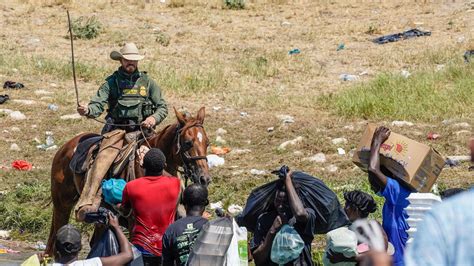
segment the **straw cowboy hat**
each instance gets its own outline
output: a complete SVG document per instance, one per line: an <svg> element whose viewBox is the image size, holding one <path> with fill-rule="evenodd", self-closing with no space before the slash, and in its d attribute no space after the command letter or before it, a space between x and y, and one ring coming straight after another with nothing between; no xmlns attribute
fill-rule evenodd
<svg viewBox="0 0 474 266"><path fill-rule="evenodd" d="M112 51L110 54L110 58L114 60L119 60L123 58L127 60L134 61L142 60L144 57L144 55L141 55L137 47L134 43L127 43L119 50L121 51Z"/></svg>

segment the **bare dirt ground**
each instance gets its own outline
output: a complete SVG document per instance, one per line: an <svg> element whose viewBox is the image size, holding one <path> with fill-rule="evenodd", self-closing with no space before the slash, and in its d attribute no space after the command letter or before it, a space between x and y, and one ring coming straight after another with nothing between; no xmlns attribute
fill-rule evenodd
<svg viewBox="0 0 474 266"><path fill-rule="evenodd" d="M140 67L160 84L170 107L184 108L194 113L203 105L207 109L206 131L214 145L216 129L223 128L229 132L222 137L232 149L250 149L249 153L232 153L225 156L225 166L212 169L211 202L219 201L243 205L249 192L258 185L273 179L270 175L251 175L250 169L272 170L284 163L295 169L301 169L325 180L337 191L354 188L364 188L365 174L353 165L349 155L339 156L336 149L340 146L348 152L356 146L367 122L390 125L391 120L378 121L361 117L356 119L340 117L331 110L320 106L317 98L326 93L336 93L367 81L384 72L398 73L403 69L413 72L422 69L433 69L452 60L461 61L462 53L472 46L474 38L474 12L468 2L442 3L363 3L342 1L338 3L303 1L296 3L282 1L278 3L250 2L245 10L228 10L197 2L178 7L171 4L118 1L76 1L57 4L25 0L0 2L0 81L12 80L24 83L26 88L19 90L0 90L0 94L9 94L12 100L0 107L20 111L26 115L26 120L17 121L0 114L0 190L13 193L19 184L33 180L48 185L49 171L54 151L37 151L34 137L44 141L44 131L52 131L59 146L78 133L86 131L99 132L102 125L90 120L61 120L60 116L75 113L75 99L70 71L70 49L67 34L66 7L74 18L95 15L103 25L103 32L94 40L75 40L76 58L79 65L79 90L81 102L86 103L106 77L119 66L109 58L109 53L127 41L134 41L147 56ZM468 122L468 127L434 121L414 120L414 127L391 127L394 131L431 145L444 155L468 155L466 143L472 134L473 116L470 112L455 118L456 123ZM474 175L467 170L468 163L457 167L444 170L439 179L440 187L468 186L474 184ZM431 31L433 35L384 45L373 44L370 40L381 35L399 32L416 26ZM28 173L11 170L9 166L14 159L24 159L33 163L34 169ZM278 144L302 135L303 142L284 151L277 151ZM357 82L344 82L339 79L341 73L357 74L367 72ZM326 153L327 163L314 163L304 159L319 152ZM42 227L30 241L43 240L49 225ZM295 123L282 124L276 115L292 115ZM443 135L439 140L428 142L426 134L432 131ZM333 145L330 140L341 136L348 140L347 144ZM164 46L156 39L163 35L169 38L169 46ZM51 102L59 106L59 111L51 111L47 107ZM287 51L300 48L301 54L290 56ZM173 123L175 118L170 108L170 116L163 124ZM17 143L21 151L10 151L11 143ZM345 50L335 51L340 43L345 43ZM30 105L14 100L32 100ZM268 127L274 127L274 132L267 132Z"/></svg>

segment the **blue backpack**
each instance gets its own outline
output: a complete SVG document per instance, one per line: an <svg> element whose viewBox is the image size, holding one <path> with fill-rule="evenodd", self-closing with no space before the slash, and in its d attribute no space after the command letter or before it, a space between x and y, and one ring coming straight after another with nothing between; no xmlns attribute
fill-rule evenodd
<svg viewBox="0 0 474 266"><path fill-rule="evenodd" d="M116 179L110 178L112 179L104 180L102 183L102 193L104 198L106 202L110 204L115 205L122 202L122 194L126 184L126 181L122 179Z"/></svg>

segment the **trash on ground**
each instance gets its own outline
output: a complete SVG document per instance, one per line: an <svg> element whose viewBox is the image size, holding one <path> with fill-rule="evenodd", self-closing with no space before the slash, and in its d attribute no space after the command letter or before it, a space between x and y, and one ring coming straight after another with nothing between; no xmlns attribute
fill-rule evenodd
<svg viewBox="0 0 474 266"><path fill-rule="evenodd" d="M411 126L415 125L411 122L407 121L398 121L396 120L392 122L391 125L394 126L402 127L405 126Z"/></svg>
<svg viewBox="0 0 474 266"><path fill-rule="evenodd" d="M240 206L235 204L231 204L228 208L227 211L228 209L229 214L231 214L231 216L236 216L241 213L242 213L243 209L244 208Z"/></svg>
<svg viewBox="0 0 474 266"><path fill-rule="evenodd" d="M335 138L331 140L334 145L347 144L347 142L348 142L346 138L340 137L342 138Z"/></svg>
<svg viewBox="0 0 474 266"><path fill-rule="evenodd" d="M470 126L470 124L466 122L461 122L463 123L459 123L453 124L453 127L462 128L469 128Z"/></svg>
<svg viewBox="0 0 474 266"><path fill-rule="evenodd" d="M32 105L36 103L37 102L33 100L19 99L13 99L12 102L13 102L25 105Z"/></svg>
<svg viewBox="0 0 474 266"><path fill-rule="evenodd" d="M38 95L52 95L55 93L47 90L39 89L40 90L35 90L34 93Z"/></svg>
<svg viewBox="0 0 474 266"><path fill-rule="evenodd" d="M431 132L429 134L428 132L427 139L430 140L436 140L440 138L441 136L441 135Z"/></svg>
<svg viewBox="0 0 474 266"><path fill-rule="evenodd" d="M59 118L62 120L76 120L81 119L81 117L78 113L74 113L74 114L63 115Z"/></svg>
<svg viewBox="0 0 474 266"><path fill-rule="evenodd" d="M228 147L216 146L211 146L211 153L214 154L219 155L223 155L228 153L232 150Z"/></svg>
<svg viewBox="0 0 474 266"><path fill-rule="evenodd" d="M21 83L20 83L12 81L6 81L3 86L4 89L20 89L26 87Z"/></svg>
<svg viewBox="0 0 474 266"><path fill-rule="evenodd" d="M455 132L456 136L462 135L467 134L465 135L470 135L471 133L471 131L467 130L459 130L461 131L457 131Z"/></svg>
<svg viewBox="0 0 474 266"><path fill-rule="evenodd" d="M430 192L432 186L436 181L441 172L440 169L444 168L445 162L444 157L427 145L418 142L392 131L388 139L382 144L379 152L381 156L380 164L385 167L397 178L405 181L405 183L413 189L419 192ZM369 165L370 149L374 133L377 127L375 124L368 124L366 129L353 156L353 162L363 170L367 171ZM412 159L417 157L417 161ZM426 165L427 160L430 164ZM423 180L426 182L419 182Z"/></svg>
<svg viewBox="0 0 474 266"><path fill-rule="evenodd" d="M9 239L10 237L10 230L0 230L0 238L3 239Z"/></svg>
<svg viewBox="0 0 474 266"><path fill-rule="evenodd" d="M447 156L447 160L448 159L455 161L464 162L469 162L471 158L470 156L466 156L460 155L462 156Z"/></svg>
<svg viewBox="0 0 474 266"><path fill-rule="evenodd" d="M474 50L468 50L464 53L463 58L464 56L464 61L467 63L469 63L472 56L474 56Z"/></svg>
<svg viewBox="0 0 474 266"><path fill-rule="evenodd" d="M214 210L218 208L223 208L223 203L220 201L214 203L210 203L210 209Z"/></svg>
<svg viewBox="0 0 474 266"><path fill-rule="evenodd" d="M269 127L268 129L267 127L267 132L273 132L274 131L274 127Z"/></svg>
<svg viewBox="0 0 474 266"><path fill-rule="evenodd" d="M214 106L213 109L213 110L217 112L218 111L223 107L218 106Z"/></svg>
<svg viewBox="0 0 474 266"><path fill-rule="evenodd" d="M407 78L412 74L407 70L402 70L401 72L401 76L405 78Z"/></svg>
<svg viewBox="0 0 474 266"><path fill-rule="evenodd" d="M306 160L313 162L319 163L323 163L326 162L326 157L324 153L318 153L314 155L305 159Z"/></svg>
<svg viewBox="0 0 474 266"><path fill-rule="evenodd" d="M292 140L286 141L279 145L278 150L284 150L288 147L287 146L291 145L295 145L303 141L303 137L302 136L298 136L298 137Z"/></svg>
<svg viewBox="0 0 474 266"><path fill-rule="evenodd" d="M240 112L240 116L243 117L248 117L249 116L247 112Z"/></svg>
<svg viewBox="0 0 474 266"><path fill-rule="evenodd" d="M251 169L250 172L250 174L255 175L265 175L266 173L266 171L265 170Z"/></svg>
<svg viewBox="0 0 474 266"><path fill-rule="evenodd" d="M338 171L338 167L332 164L328 166L327 169L329 172L336 172Z"/></svg>
<svg viewBox="0 0 474 266"><path fill-rule="evenodd" d="M32 164L24 160L16 160L14 161L13 161L11 166L15 169L19 170L28 171L32 169Z"/></svg>
<svg viewBox="0 0 474 266"><path fill-rule="evenodd" d="M9 114L9 115L11 119L16 120L25 120L26 118L26 117L22 112L18 111L14 111Z"/></svg>
<svg viewBox="0 0 474 266"><path fill-rule="evenodd" d="M292 153L296 156L301 156L305 154L301 151L295 151Z"/></svg>
<svg viewBox="0 0 474 266"><path fill-rule="evenodd" d="M291 26L291 23L287 21L283 21L282 23L281 21L281 26Z"/></svg>
<svg viewBox="0 0 474 266"><path fill-rule="evenodd" d="M339 51L345 49L345 44L344 43L340 43L337 48L336 51Z"/></svg>
<svg viewBox="0 0 474 266"><path fill-rule="evenodd" d="M48 107L49 110L54 111L58 111L59 107L57 105L53 104L49 104Z"/></svg>
<svg viewBox="0 0 474 266"><path fill-rule="evenodd" d="M46 151L55 150L57 149L57 145L55 145L53 136L53 132L50 131L46 131L45 133L46 139L44 144L37 145L36 147L41 150Z"/></svg>
<svg viewBox="0 0 474 266"><path fill-rule="evenodd" d="M339 79L343 81L354 81L359 79L360 78L356 75L348 74L344 73L344 74L339 75Z"/></svg>
<svg viewBox="0 0 474 266"><path fill-rule="evenodd" d="M281 122L286 124L293 123L295 122L294 117L289 115L277 115L277 117Z"/></svg>
<svg viewBox="0 0 474 266"><path fill-rule="evenodd" d="M216 135L223 135L227 133L227 130L226 130L222 128L218 128L216 131Z"/></svg>
<svg viewBox="0 0 474 266"><path fill-rule="evenodd" d="M357 75L362 76L367 75L370 73L366 70L365 70L361 72Z"/></svg>
<svg viewBox="0 0 474 266"><path fill-rule="evenodd" d="M288 52L289 56L290 55L300 54L301 53L300 49L296 49L298 48L294 49L293 49Z"/></svg>
<svg viewBox="0 0 474 266"><path fill-rule="evenodd" d="M437 72L442 70L446 67L445 66L444 64L440 64L436 65L436 70Z"/></svg>
<svg viewBox="0 0 474 266"><path fill-rule="evenodd" d="M9 114L13 112L13 110L9 109L0 109L0 113Z"/></svg>
<svg viewBox="0 0 474 266"><path fill-rule="evenodd" d="M338 154L341 155L345 155L346 153L346 151L342 148L337 148Z"/></svg>
<svg viewBox="0 0 474 266"><path fill-rule="evenodd" d="M232 149L230 153L233 154L241 154L249 153L253 152L249 149Z"/></svg>
<svg viewBox="0 0 474 266"><path fill-rule="evenodd" d="M211 154L212 155L207 155L208 165L209 169L210 168L216 167L224 165L225 161L225 159L217 155Z"/></svg>
<svg viewBox="0 0 474 266"><path fill-rule="evenodd" d="M224 140L221 136L217 136L215 142L219 144L226 144L226 140Z"/></svg>
<svg viewBox="0 0 474 266"><path fill-rule="evenodd" d="M44 250L46 249L46 245L41 241L39 241L35 244L34 248L38 250Z"/></svg>
<svg viewBox="0 0 474 266"><path fill-rule="evenodd" d="M6 102L8 99L9 101L9 95L5 95L7 94L3 95L0 95L0 104L2 104Z"/></svg>
<svg viewBox="0 0 474 266"><path fill-rule="evenodd" d="M19 251L18 251L8 248L4 246L0 246L0 254L18 254L21 252Z"/></svg>
<svg viewBox="0 0 474 266"><path fill-rule="evenodd" d="M355 128L353 125L347 125L342 128L353 131Z"/></svg>
<svg viewBox="0 0 474 266"><path fill-rule="evenodd" d="M426 36L430 36L432 32L426 31L422 31L415 28L416 29L411 29L401 33L392 34L379 37L373 40L374 43L381 44L385 44L391 42L396 42L400 40L403 40L416 37Z"/></svg>
<svg viewBox="0 0 474 266"><path fill-rule="evenodd" d="M15 143L12 143L10 147L10 150L13 151L21 151L20 147Z"/></svg>

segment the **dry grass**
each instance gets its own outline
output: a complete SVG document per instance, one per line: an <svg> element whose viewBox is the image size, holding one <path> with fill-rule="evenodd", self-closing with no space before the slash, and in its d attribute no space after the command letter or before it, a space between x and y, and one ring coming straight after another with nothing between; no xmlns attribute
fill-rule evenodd
<svg viewBox="0 0 474 266"><path fill-rule="evenodd" d="M147 56L139 68L147 71L160 85L170 106L185 107L194 113L200 106L207 106L206 128L211 140L215 139L215 130L221 126L229 132L224 137L232 149L252 149L250 154L228 154L224 167L212 169L211 202L222 200L243 205L246 196L256 186L271 180L271 176L253 176L249 172L252 168L270 170L286 164L295 169L301 169L320 177L339 193L346 189L359 188L367 189L364 173L354 167L349 156L339 156L330 139L345 136L349 143L340 146L348 151L355 147L364 128L364 123L369 121L388 125L399 116L392 114L383 117L339 116L331 105L321 104L321 96L326 93L339 93L378 79L381 73L398 74L404 68L415 74L435 70L437 64L464 66L460 59L465 49L472 44L474 23L468 7L462 3L397 4L393 3L306 1L247 1L245 10L227 10L218 5L222 2L196 1L123 1L30 1L0 3L0 59L0 80L22 81L27 87L19 91L0 91L9 94L11 98L35 100L35 104L30 106L11 101L0 107L22 111L29 119L17 122L0 114L0 165L8 166L14 159L26 159L36 166L30 174L0 169L0 190L18 194L17 184L37 180L29 185L43 189L48 183L50 165L54 152L37 151L34 137L43 139L45 130L52 130L58 144L62 144L76 134L83 131L99 132L101 125L89 120L63 121L58 117L75 111L70 65L69 40L65 39L67 24L65 8L69 9L73 18L96 15L105 30L94 40L75 40L81 102L87 102L107 75L117 68L117 63L107 58L110 52L126 41L134 41ZM448 102L458 111L428 119L421 109L410 114L414 127L392 129L427 144L426 133L433 131L443 135L440 140L429 143L444 155L467 155L466 141L472 133L472 126L465 135L453 124L446 126L440 122L449 118L474 125L471 109L464 111L453 102ZM376 46L369 40L379 35L399 32L417 24L432 31L432 36ZM467 186L474 183L474 176L467 171L467 163L455 168L443 170L439 180L440 187ZM302 135L305 141L286 151L276 151L279 143ZM338 77L342 72L356 74L364 71L369 73L356 82L341 82ZM325 152L328 162L317 165L303 159L318 152ZM283 126L276 117L279 113L295 116L296 123ZM156 42L156 31L170 37L168 46L162 46ZM55 93L47 98L34 94L39 88ZM49 103L59 104L59 110L55 112L46 109ZM16 153L8 149L12 143L17 143L22 150ZM28 240L43 237L48 228L43 229ZM302 50L300 55L288 55L288 51L295 48ZM331 163L339 168L335 173L327 170ZM338 43L345 43L346 49L336 52ZM446 76L439 84L449 84L450 77ZM21 207L31 201L12 202ZM175 122L171 115L163 124ZM267 127L275 127L275 132L267 133ZM241 116L240 112L247 112L249 116ZM215 112L212 107L223 107ZM20 132L11 128L18 127Z"/></svg>

